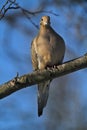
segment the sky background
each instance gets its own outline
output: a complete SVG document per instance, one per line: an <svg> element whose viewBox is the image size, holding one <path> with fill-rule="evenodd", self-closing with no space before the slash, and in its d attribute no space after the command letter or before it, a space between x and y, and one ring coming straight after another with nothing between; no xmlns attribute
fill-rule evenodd
<svg viewBox="0 0 87 130"><path fill-rule="evenodd" d="M87 129L87 68L82 70L78 71L68 75L66 75L57 79L54 79L52 83L51 83L49 99L48 100L47 105L44 110L43 115L39 118L37 115L37 89L36 85L31 87L20 90L7 97L0 100L0 130L30 130L28 129L37 130L49 130L47 129L54 130L69 130L67 129L80 130ZM87 53L87 2L84 0L79 2L75 0L67 0L67 2L64 0L40 0L42 1L36 0L22 0L15 1L22 7L30 11L45 10L52 11L60 16L56 16L50 13L40 13L34 16L29 15L35 24L39 26L40 18L44 15L49 15L51 18L51 25L55 31L61 35L64 39L66 44L66 51L64 61L70 60L81 56ZM18 72L20 76L28 73L32 72L31 56L30 49L32 40L36 35L38 33L38 29L22 14L20 9L13 10L9 10L6 14L4 18L0 22L0 85L14 78ZM5 0L0 0L0 9L5 4Z"/></svg>

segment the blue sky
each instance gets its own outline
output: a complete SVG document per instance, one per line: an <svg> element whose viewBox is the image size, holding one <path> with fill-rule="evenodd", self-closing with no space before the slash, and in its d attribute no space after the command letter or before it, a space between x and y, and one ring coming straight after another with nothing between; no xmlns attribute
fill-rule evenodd
<svg viewBox="0 0 87 130"><path fill-rule="evenodd" d="M22 19L18 19L17 23L22 26L22 25L28 29L29 27L30 33L31 34L25 34L23 31L23 26L21 31L20 26L16 27L17 26L12 26L4 19L3 18L0 22L0 74L0 84L1 84L15 77L17 72L19 72L19 76L27 73L32 72L32 67L30 55L30 48L32 39L34 38L38 31L30 22L28 19L24 18ZM52 85L55 86L55 81L54 81L51 86L51 90L50 98L48 104L48 105L44 110L43 116L39 117L38 119L37 112L37 90L36 86L31 87L23 89L1 100L0 101L0 124L1 130L26 130L30 129L35 130L39 129L43 130L48 129L47 124L48 123L52 123L52 128L55 123L51 121L49 114L48 115L50 109L53 109L51 103L52 105L51 98L54 102L56 97L52 98L52 91L54 91ZM87 37L83 44L78 44L79 41L76 36L75 31L75 27L74 25L76 20L77 20L75 15L75 21L73 18L68 20L67 21L68 17L69 9L64 7L61 8L54 5L48 5L45 10L52 10L60 15L57 17L51 14L45 14L47 13L40 14L32 18L35 22L35 23L39 25L39 21L42 15L50 15L51 17L51 24L54 29L58 33L63 37L66 43L66 48L65 61L68 60L78 57L85 54L87 51L87 44L85 41L87 41ZM74 99L73 95L70 95L71 98L66 102L69 102L70 111L75 111L73 116L69 117L72 121L74 123L70 123L69 119L67 119L67 122L62 122L58 127L56 123L56 127L60 130L62 130L65 126L66 130L70 125L71 128L75 127L75 113L80 111L85 107L87 107L87 102L86 104L87 98L87 88L86 84L87 78L87 69L84 69L69 75L62 77L58 79L58 84L60 85L64 80L66 85L67 78L68 80L66 90L70 93L74 94L76 88L76 94L78 98ZM34 0L26 2L23 0L17 0L18 4L27 9L34 10L40 5L40 1L39 0L35 1ZM77 16L81 15L81 13L83 10L81 6L77 6L74 10ZM75 110L75 103L74 103L77 99L77 105L80 109ZM2 0L0 4L0 8L3 4L3 0ZM85 114L84 118L86 118L87 112L85 112ZM85 33L84 31L83 29L83 33ZM12 11L15 12L15 10ZM87 121L87 119L84 120Z"/></svg>

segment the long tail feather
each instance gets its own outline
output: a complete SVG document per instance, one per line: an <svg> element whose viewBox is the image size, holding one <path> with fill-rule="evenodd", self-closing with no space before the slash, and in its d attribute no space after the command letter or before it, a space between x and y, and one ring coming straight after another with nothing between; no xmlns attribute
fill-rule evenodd
<svg viewBox="0 0 87 130"><path fill-rule="evenodd" d="M38 84L38 116L41 116L43 112L43 108L46 106L48 97L49 96L49 92L50 80L49 80L47 81L46 81L42 83Z"/></svg>

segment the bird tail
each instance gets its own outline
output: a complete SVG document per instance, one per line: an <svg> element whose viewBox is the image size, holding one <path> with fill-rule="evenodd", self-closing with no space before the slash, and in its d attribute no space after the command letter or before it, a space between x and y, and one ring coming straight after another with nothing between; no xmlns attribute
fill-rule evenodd
<svg viewBox="0 0 87 130"><path fill-rule="evenodd" d="M42 83L38 84L38 116L41 116L43 112L43 108L46 106L48 97L49 95L49 90L50 82L52 81L49 80L47 81L46 81Z"/></svg>

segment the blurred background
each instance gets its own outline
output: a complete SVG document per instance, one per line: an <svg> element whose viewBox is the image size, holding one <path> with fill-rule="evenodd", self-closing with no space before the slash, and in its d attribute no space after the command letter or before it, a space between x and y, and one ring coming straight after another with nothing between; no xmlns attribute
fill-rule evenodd
<svg viewBox="0 0 87 130"><path fill-rule="evenodd" d="M64 38L66 45L66 52L64 60L65 61L73 59L83 55L87 52L87 1L85 0L39 0L17 0L10 6L12 7L21 6L17 10L16 8L7 10L4 16L0 21L0 84L4 83L15 77L18 71L20 76L24 74L32 72L31 55L30 49L31 47L31 42L38 32L38 28L40 19L43 15L49 15L51 18L51 25L57 33L58 33ZM87 68L82 70L78 71L62 77L54 79L52 83L51 82L50 93L49 98L46 106L44 109L43 115L40 117L37 116L37 89L36 85L31 87L20 90L7 97L0 100L0 130L49 130L87 130ZM0 6L1 14L3 14L5 10L11 4L10 0L6 5L6 0L0 0ZM33 12L38 12L33 14L28 13L24 14L23 9ZM2 10L3 4L5 6Z"/></svg>

